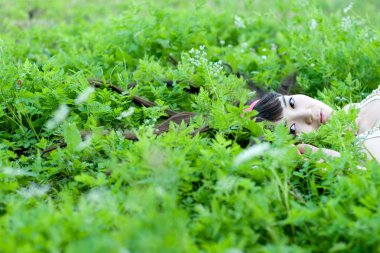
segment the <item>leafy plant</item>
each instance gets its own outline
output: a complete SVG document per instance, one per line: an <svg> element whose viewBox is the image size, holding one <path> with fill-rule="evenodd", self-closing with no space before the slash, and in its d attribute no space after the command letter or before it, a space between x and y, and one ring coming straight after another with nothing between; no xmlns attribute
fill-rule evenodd
<svg viewBox="0 0 380 253"><path fill-rule="evenodd" d="M379 3L374 0L350 3L343 1L179 1L175 0L143 1L42 1L2 0L0 6L0 142L0 252L316 252L378 252L380 171L377 162L365 160L354 141L356 110L346 113L338 109L347 103L359 101L379 84ZM294 91L314 96L338 110L331 121L316 132L293 139L285 127L251 121L256 112L242 114L247 100L257 95L248 88L247 82L263 90L278 90L284 78L297 75ZM330 158L319 152L299 156L294 144L300 141L337 150L343 155L339 158ZM158 135L155 127L180 111L194 112L187 123L169 123L167 132ZM136 101L136 96L152 103L144 106ZM138 141L125 138L128 134L133 135ZM196 132L207 125L208 132Z"/></svg>

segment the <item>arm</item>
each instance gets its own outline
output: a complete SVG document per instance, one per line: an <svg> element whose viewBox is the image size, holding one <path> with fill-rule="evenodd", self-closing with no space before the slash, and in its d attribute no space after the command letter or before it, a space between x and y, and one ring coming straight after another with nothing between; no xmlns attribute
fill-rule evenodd
<svg viewBox="0 0 380 253"><path fill-rule="evenodd" d="M318 148L314 146L307 144L299 144L298 146L297 144L298 152L299 150L300 154L304 154L306 150L306 148L310 148L312 152L313 153L319 152L317 151L320 150L325 154L334 157L339 157L342 155L338 152L330 149L320 148Z"/></svg>
<svg viewBox="0 0 380 253"><path fill-rule="evenodd" d="M364 142L363 145L363 150L367 155L369 159L376 159L380 164L380 135L379 137L370 139ZM305 152L306 148L310 148L312 152L313 153L318 152L316 151L320 150L327 155L334 157L339 157L342 155L338 152L333 150L322 148L318 148L314 146L307 144L298 144L297 147L300 154L306 153ZM364 170L366 169L362 166L358 166L357 169Z"/></svg>

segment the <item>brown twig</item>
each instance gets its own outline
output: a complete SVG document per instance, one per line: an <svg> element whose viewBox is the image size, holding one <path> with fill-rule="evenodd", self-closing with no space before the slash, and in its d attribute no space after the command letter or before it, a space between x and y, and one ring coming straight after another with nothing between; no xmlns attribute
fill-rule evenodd
<svg viewBox="0 0 380 253"><path fill-rule="evenodd" d="M90 84L97 88L106 87L110 87L111 89L119 94L124 94L124 90L121 88L117 86L112 84L104 85L105 84L101 81L96 79L90 79L88 80ZM141 105L147 107L152 107L157 105L156 103L149 101L137 96L132 96L132 101L136 104ZM166 109L165 111L169 116L173 116L177 113L169 109Z"/></svg>
<svg viewBox="0 0 380 253"><path fill-rule="evenodd" d="M190 112L183 112L177 113L168 109L164 111L171 117L164 121L156 127L155 134L159 135L163 133L168 131L170 126L170 122L177 124L181 124L183 121L186 125L190 125L190 120L197 114ZM97 88L108 87L113 91L119 94L125 94L125 91L121 88L113 84L105 84L102 80L96 79L88 79L89 84ZM244 78L250 88L258 93L259 97L265 93L265 91L257 86L256 84L243 73L237 72L236 76ZM157 104L153 102L149 101L137 96L132 96L132 101L136 104L143 106L148 107L156 106ZM295 82L295 73L294 77L290 77L284 81L280 88L286 89L288 87L292 87ZM66 143L62 142L62 143L58 145L54 145L42 151L42 155L50 152L60 147L66 147ZM124 137L129 140L136 141L138 140L137 136L132 132L129 131L124 133ZM199 133L208 131L210 129L207 125L205 126L193 131L190 135L193 137ZM190 93L199 93L199 87L197 87L190 85L190 88L186 90ZM170 80L167 80L163 82L169 86L173 87L174 82ZM138 83L133 82L128 85L128 89L135 87ZM233 71L231 66L226 63L224 65L231 71Z"/></svg>
<svg viewBox="0 0 380 253"><path fill-rule="evenodd" d="M172 65L177 66L178 66L178 60L175 59L173 55L169 54L168 56L168 60Z"/></svg>
<svg viewBox="0 0 380 253"><path fill-rule="evenodd" d="M157 126L154 133L157 135L164 133L169 131L170 123L171 122L175 123L175 124L179 125L183 122L187 125L189 125L192 118L196 116L196 114L191 112L181 112L169 118ZM194 131L190 134L193 138L197 133L205 132L209 130L209 126L205 126ZM131 140L138 140L137 136L133 133L131 132L127 132L123 134L125 138Z"/></svg>
<svg viewBox="0 0 380 253"><path fill-rule="evenodd" d="M41 156L45 156L44 155L53 151L57 149L58 148L63 148L67 146L67 143L63 142L57 145L53 145L41 151Z"/></svg>
<svg viewBox="0 0 380 253"><path fill-rule="evenodd" d="M179 125L183 122L187 125L191 124L190 123L191 118L192 118L196 115L195 113L187 112L181 112L171 117L163 122L157 126L154 133L157 135L164 133L169 131L170 123L171 122L172 122ZM55 150L59 147L59 148L63 148L67 146L68 145L64 142L60 143L61 144L51 146L43 150L41 153L42 156ZM127 131L123 133L124 137L124 138L129 140L136 141L138 140L138 137L134 133L130 131ZM199 133L206 132L209 130L209 126L205 126L200 128L190 133L191 137L193 137L197 134ZM87 132L81 132L82 140L86 135L90 134ZM105 135L109 133L106 131L102 133Z"/></svg>

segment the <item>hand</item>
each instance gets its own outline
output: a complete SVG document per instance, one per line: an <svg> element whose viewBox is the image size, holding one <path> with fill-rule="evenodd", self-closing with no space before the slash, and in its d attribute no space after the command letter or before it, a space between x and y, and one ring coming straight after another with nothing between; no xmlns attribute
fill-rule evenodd
<svg viewBox="0 0 380 253"><path fill-rule="evenodd" d="M312 145L306 144L299 144L297 146L299 154L304 154L307 148L310 148L312 153L318 152L318 150L321 150L323 153L333 157L339 157L342 155L338 152L330 149L320 148L318 148ZM365 170L368 170L364 167L359 165L355 169L367 171ZM323 159L322 159L317 162L319 163L323 162Z"/></svg>
<svg viewBox="0 0 380 253"><path fill-rule="evenodd" d="M323 148L319 148L312 145L306 144L301 144L297 145L298 150L300 154L304 154L305 153L307 148L310 148L312 153L315 153L319 151L320 150L325 154L334 157L339 157L342 155L338 152L333 150Z"/></svg>

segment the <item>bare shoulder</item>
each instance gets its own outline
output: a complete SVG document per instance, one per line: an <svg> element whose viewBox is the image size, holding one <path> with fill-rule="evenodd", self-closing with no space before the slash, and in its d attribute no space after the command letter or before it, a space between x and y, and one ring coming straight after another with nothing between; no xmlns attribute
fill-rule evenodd
<svg viewBox="0 0 380 253"><path fill-rule="evenodd" d="M357 103L352 103L345 105L343 108L343 109L346 113L350 108L356 108Z"/></svg>
<svg viewBox="0 0 380 253"><path fill-rule="evenodd" d="M376 138L372 138L367 140L363 143L365 152L366 152L369 158L373 158L377 160L380 164L380 137Z"/></svg>

